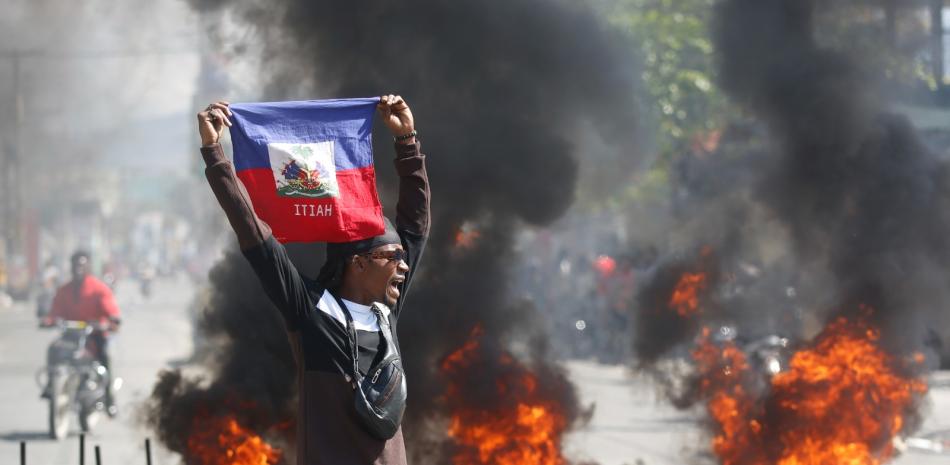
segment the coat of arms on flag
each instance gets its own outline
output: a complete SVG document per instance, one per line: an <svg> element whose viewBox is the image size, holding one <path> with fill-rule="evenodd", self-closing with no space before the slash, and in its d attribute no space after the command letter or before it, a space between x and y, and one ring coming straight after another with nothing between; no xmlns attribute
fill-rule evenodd
<svg viewBox="0 0 950 465"><path fill-rule="evenodd" d="M267 146L278 195L285 197L316 198L331 197L339 197L339 191L333 159L333 142L326 142L296 144L292 143L271 143Z"/></svg>
<svg viewBox="0 0 950 465"><path fill-rule="evenodd" d="M281 242L342 242L362 239L381 234L384 230L382 211L376 189L372 147L372 120L379 98L310 101L231 104L232 124L230 128L236 174L248 191L256 214L270 226L276 239Z"/></svg>

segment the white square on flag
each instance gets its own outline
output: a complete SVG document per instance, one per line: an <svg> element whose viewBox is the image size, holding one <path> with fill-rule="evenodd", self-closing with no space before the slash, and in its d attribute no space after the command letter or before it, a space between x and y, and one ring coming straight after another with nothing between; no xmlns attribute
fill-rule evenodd
<svg viewBox="0 0 950 465"><path fill-rule="evenodd" d="M282 243L303 242L347 242L380 235L385 231L382 207L378 198L373 160L372 135L373 120L380 97L280 102L236 103L229 105L233 124L230 129L235 171L250 196L255 212L270 226L276 240Z"/></svg>
<svg viewBox="0 0 950 465"><path fill-rule="evenodd" d="M338 187L333 153L334 149L333 140L314 143L268 143L267 147L271 167L276 184L278 196L315 199L316 198L339 197L340 193Z"/></svg>

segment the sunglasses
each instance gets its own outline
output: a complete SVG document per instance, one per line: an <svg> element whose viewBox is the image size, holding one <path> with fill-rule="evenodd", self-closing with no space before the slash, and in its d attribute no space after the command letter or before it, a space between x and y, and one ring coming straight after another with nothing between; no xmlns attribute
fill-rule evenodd
<svg viewBox="0 0 950 465"><path fill-rule="evenodd" d="M407 258L407 254L405 250L401 249L397 249L395 250L386 251L370 252L364 253L359 255L366 256L375 259L384 259L390 261L396 262L405 260Z"/></svg>

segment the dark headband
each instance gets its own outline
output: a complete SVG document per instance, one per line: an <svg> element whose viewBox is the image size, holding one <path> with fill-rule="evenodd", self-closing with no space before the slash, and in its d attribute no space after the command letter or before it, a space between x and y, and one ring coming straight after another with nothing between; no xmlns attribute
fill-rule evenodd
<svg viewBox="0 0 950 465"><path fill-rule="evenodd" d="M394 244L401 244L401 240L395 228L388 218L383 217L385 230L382 235L356 241L337 243L327 243L327 260L342 259L354 255L365 253L379 246Z"/></svg>
<svg viewBox="0 0 950 465"><path fill-rule="evenodd" d="M392 244L401 244L401 239L390 221L384 216L384 234L362 240L340 243L327 243L326 250L327 250L326 261L320 271L317 279L326 289L335 289L341 282L346 258L352 256L368 252L377 247Z"/></svg>

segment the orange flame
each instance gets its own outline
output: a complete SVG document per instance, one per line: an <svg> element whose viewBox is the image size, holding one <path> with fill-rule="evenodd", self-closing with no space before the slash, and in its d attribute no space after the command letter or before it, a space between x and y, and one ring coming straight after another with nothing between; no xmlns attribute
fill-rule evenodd
<svg viewBox="0 0 950 465"><path fill-rule="evenodd" d="M681 317L687 317L698 313L699 309L699 293L705 289L707 285L707 277L705 273L684 273L680 278L675 287L668 304L670 308L674 309Z"/></svg>
<svg viewBox="0 0 950 465"><path fill-rule="evenodd" d="M817 339L813 347L796 353L789 362L790 370L773 378L772 385L778 408L797 420L798 427L789 429L780 436L787 449L777 462L781 465L829 463L879 464L893 456L892 439L903 429L905 412L918 396L928 391L924 380L901 376L894 368L895 360L878 347L879 332L862 321L852 322L840 317L830 324Z"/></svg>
<svg viewBox="0 0 950 465"><path fill-rule="evenodd" d="M481 327L476 327L465 344L445 358L441 365L442 372L449 380L446 391L447 400L451 413L448 435L457 443L458 450L453 457L453 465L564 465L569 462L560 454L561 439L567 427L567 420L556 400L544 398L538 391L537 378L533 373L507 353L503 353L496 362L512 375L493 380L498 398L504 400L497 406L487 408L477 402L466 401L465 388L458 375L472 372L477 366L486 362L480 341Z"/></svg>
<svg viewBox="0 0 950 465"><path fill-rule="evenodd" d="M878 344L879 332L863 320L839 318L828 325L809 347L794 354L787 370L772 378L769 393L758 400L746 390L751 374L744 354L731 343L718 346L709 341L707 329L693 355L700 378L700 392L707 401L707 411L717 426L711 446L723 465L767 464L786 465L818 465L833 464L878 465L893 457L892 439L904 428L904 415L917 399L927 391L927 384L921 379L901 375L896 369L897 360L883 351Z"/></svg>
<svg viewBox="0 0 950 465"><path fill-rule="evenodd" d="M727 341L720 347L710 341L710 329L704 328L699 345L692 353L700 378L700 392L703 397L708 399L707 406L708 413L718 426L718 430L712 441L713 451L722 459L723 465L730 465L742 463L764 463L759 461L749 462L737 460L745 452L750 450L750 444L761 429L759 421L754 418L753 409L755 405L752 401L744 386L749 373L749 366L744 352L731 341Z"/></svg>
<svg viewBox="0 0 950 465"><path fill-rule="evenodd" d="M477 229L466 224L458 228L455 235L455 247L462 249L470 249L475 246L481 235Z"/></svg>
<svg viewBox="0 0 950 465"><path fill-rule="evenodd" d="M271 446L255 433L241 426L234 416L216 417L202 416L195 417L193 424L192 433L187 442L188 451L187 464L192 465L272 465L277 463L281 456L281 451Z"/></svg>

